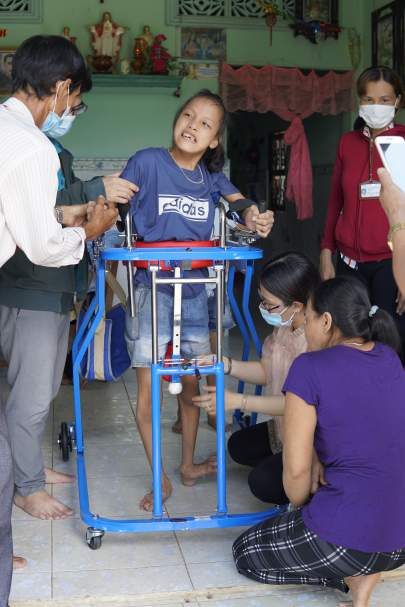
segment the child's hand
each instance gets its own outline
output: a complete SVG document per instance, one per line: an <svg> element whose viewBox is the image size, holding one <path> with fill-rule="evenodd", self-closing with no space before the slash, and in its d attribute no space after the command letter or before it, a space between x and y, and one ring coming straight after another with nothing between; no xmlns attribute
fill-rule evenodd
<svg viewBox="0 0 405 607"><path fill-rule="evenodd" d="M247 228L253 231L256 231L261 238L266 238L270 233L274 223L274 213L271 211L267 211L264 213L259 213L258 206L253 205L245 211L244 216L245 223Z"/></svg>
<svg viewBox="0 0 405 607"><path fill-rule="evenodd" d="M106 193L106 199L119 204L127 204L131 200L135 193L139 191L139 187L126 179L119 177L119 173L103 177L103 182Z"/></svg>
<svg viewBox="0 0 405 607"><path fill-rule="evenodd" d="M216 388L208 386L203 388L203 392L201 395L193 397L193 404L200 407L206 410L208 414L212 415L216 415ZM240 403L240 394L235 393L225 389L225 411L232 410L236 409Z"/></svg>

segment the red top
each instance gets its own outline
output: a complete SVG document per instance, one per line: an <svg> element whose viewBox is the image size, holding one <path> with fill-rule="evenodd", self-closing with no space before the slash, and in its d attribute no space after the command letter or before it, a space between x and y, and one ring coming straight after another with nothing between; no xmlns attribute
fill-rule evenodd
<svg viewBox="0 0 405 607"><path fill-rule="evenodd" d="M359 262L376 261L391 258L392 254L387 244L389 225L387 218L378 198L361 199L359 192L360 184L369 180L369 151L370 139L361 131L350 131L340 139L332 180L332 185L328 203L328 208L323 237L321 243L321 249L329 249L333 252L337 249L346 256ZM375 145L372 145L372 179L378 182L377 169L383 166L378 152ZM383 133L384 135L405 137L405 126L397 125Z"/></svg>

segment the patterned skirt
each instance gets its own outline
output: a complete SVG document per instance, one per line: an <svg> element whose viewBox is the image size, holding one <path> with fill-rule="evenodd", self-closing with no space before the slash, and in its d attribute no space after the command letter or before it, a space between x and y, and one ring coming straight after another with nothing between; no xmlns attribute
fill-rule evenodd
<svg viewBox="0 0 405 607"><path fill-rule="evenodd" d="M371 574L395 569L405 564L405 549L392 552L368 553L342 547L324 541L306 527L302 518L302 513L299 509L265 521L245 531L233 544L233 555L238 572L258 582L269 584L299 584L318 585L337 589L343 592L348 592L348 587L344 581L345 577Z"/></svg>

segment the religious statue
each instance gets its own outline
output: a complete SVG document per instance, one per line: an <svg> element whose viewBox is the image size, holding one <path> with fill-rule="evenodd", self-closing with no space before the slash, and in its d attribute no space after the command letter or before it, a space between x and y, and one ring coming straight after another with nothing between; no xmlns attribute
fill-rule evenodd
<svg viewBox="0 0 405 607"><path fill-rule="evenodd" d="M162 42L167 39L164 34L160 34L155 37L151 50L150 56L152 64L152 72L155 74L168 75L168 64L173 58L169 53L166 48L162 46Z"/></svg>
<svg viewBox="0 0 405 607"><path fill-rule="evenodd" d="M63 29L62 36L74 44L76 44L77 37L74 37L70 36L70 27L65 26Z"/></svg>
<svg viewBox="0 0 405 607"><path fill-rule="evenodd" d="M120 52L122 45L122 39L123 35L128 28L119 25L113 21L112 16L110 12L104 12L100 23L93 25L89 27L91 34L91 44L94 50L93 56L91 60L92 67L97 71L106 72L111 72L113 67L119 63L120 57Z"/></svg>
<svg viewBox="0 0 405 607"><path fill-rule="evenodd" d="M146 42L146 47L149 47L150 50L154 40L154 37L152 33L149 25L145 25L143 28L143 31L140 37Z"/></svg>

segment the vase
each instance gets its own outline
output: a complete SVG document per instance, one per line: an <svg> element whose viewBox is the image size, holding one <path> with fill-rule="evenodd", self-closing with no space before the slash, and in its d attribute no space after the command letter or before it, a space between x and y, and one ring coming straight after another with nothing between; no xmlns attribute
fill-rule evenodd
<svg viewBox="0 0 405 607"><path fill-rule="evenodd" d="M112 57L105 55L101 55L97 56L93 56L91 59L91 65L94 71L98 73L112 73L113 61Z"/></svg>
<svg viewBox="0 0 405 607"><path fill-rule="evenodd" d="M132 66L134 74L141 74L144 60L145 40L139 37L135 39L133 51L134 58L132 62Z"/></svg>

